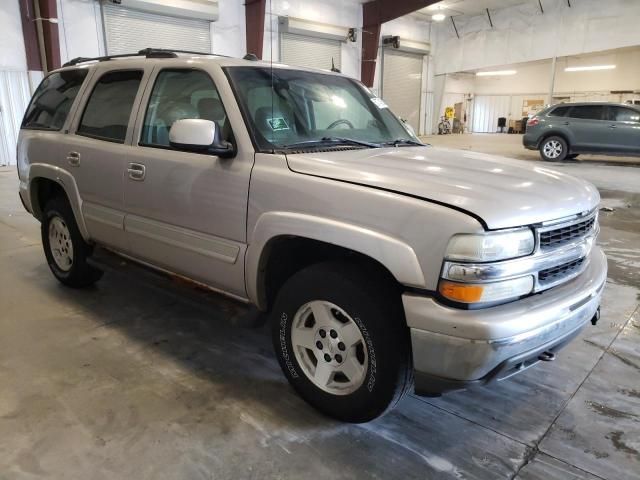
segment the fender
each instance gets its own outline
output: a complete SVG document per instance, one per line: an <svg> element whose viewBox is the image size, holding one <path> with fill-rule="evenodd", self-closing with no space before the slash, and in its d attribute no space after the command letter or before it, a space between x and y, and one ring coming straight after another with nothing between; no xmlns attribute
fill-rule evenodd
<svg viewBox="0 0 640 480"><path fill-rule="evenodd" d="M41 221L42 213L39 209L38 204L37 191L34 187L34 181L39 178L43 178L54 181L62 187L66 194L71 206L77 225L82 236L85 241L90 241L90 236L83 218L82 211L82 201L74 178L68 171L52 165L40 163L34 163L29 166L27 174L28 182L28 197L33 215Z"/></svg>
<svg viewBox="0 0 640 480"><path fill-rule="evenodd" d="M290 212L269 212L260 216L253 231L246 255L245 268L246 285L248 297L260 308L265 308L258 274L265 249L270 241L280 236L296 236L324 242L347 248L372 258L385 266L399 283L419 288L425 288L426 283L415 251L407 244L386 234L344 222L306 214Z"/></svg>

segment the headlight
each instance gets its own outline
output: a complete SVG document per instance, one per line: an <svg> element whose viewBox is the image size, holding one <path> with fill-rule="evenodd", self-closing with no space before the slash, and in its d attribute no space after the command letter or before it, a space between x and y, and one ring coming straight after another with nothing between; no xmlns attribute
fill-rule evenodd
<svg viewBox="0 0 640 480"><path fill-rule="evenodd" d="M490 262L519 257L531 254L534 250L535 242L532 230L528 228L499 232L490 232L483 234L458 234L453 236L449 242L446 253L446 260L478 262Z"/></svg>
<svg viewBox="0 0 640 480"><path fill-rule="evenodd" d="M499 302L504 300L517 298L531 293L534 283L532 275L518 278L496 282L472 284L468 283L459 283L446 280L441 280L439 286L439 291L442 296L452 301L465 304Z"/></svg>

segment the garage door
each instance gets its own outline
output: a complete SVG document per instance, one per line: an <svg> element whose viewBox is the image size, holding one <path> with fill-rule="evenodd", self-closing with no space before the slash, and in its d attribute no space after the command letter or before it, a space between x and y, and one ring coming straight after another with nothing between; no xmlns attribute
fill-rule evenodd
<svg viewBox="0 0 640 480"><path fill-rule="evenodd" d="M341 69L341 42L336 40L332 40L294 34L284 32L281 36L281 46L282 62L286 64L298 66L330 70L332 66L332 59L336 68Z"/></svg>
<svg viewBox="0 0 640 480"><path fill-rule="evenodd" d="M384 48L382 97L394 113L405 120L418 132L420 124L420 112L423 56L399 51L389 48Z"/></svg>
<svg viewBox="0 0 640 480"><path fill-rule="evenodd" d="M188 50L200 52L211 52L210 22L205 20L198 20L174 17L135 10L105 3L103 7L104 26L105 32L107 53L111 55L136 52L147 47Z"/></svg>

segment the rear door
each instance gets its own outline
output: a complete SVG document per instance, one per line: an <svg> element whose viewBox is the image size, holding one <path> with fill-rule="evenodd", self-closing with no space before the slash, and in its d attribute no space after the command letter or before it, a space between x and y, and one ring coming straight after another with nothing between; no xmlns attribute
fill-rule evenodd
<svg viewBox="0 0 640 480"><path fill-rule="evenodd" d="M570 141L572 151L596 152L606 150L608 128L604 117L605 107L602 105L593 104L595 105L581 105L573 106L568 113L567 117L563 118L561 122L562 126L568 129L573 137Z"/></svg>
<svg viewBox="0 0 640 480"><path fill-rule="evenodd" d="M82 201L82 213L91 238L98 242L123 251L128 250L124 232L123 186L127 157L131 152L131 146L127 143L132 134L134 119L134 105L138 105L143 88L151 68L135 68L115 70L102 66L97 69L83 99L83 103L76 113L69 134L63 139L61 155L75 179Z"/></svg>
<svg viewBox="0 0 640 480"><path fill-rule="evenodd" d="M607 150L613 153L640 153L640 111L634 109L621 106L608 106L608 129L609 137Z"/></svg>

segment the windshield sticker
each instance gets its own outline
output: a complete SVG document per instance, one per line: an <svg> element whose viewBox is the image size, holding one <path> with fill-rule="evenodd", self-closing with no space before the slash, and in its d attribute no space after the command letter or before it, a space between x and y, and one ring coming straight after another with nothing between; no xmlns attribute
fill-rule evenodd
<svg viewBox="0 0 640 480"><path fill-rule="evenodd" d="M289 126L286 121L283 117L275 117L267 119L267 122L273 131L289 130Z"/></svg>
<svg viewBox="0 0 640 480"><path fill-rule="evenodd" d="M380 98L376 97L372 97L371 100L376 106L380 109L388 108L387 104Z"/></svg>

